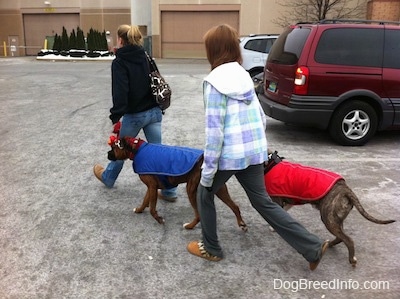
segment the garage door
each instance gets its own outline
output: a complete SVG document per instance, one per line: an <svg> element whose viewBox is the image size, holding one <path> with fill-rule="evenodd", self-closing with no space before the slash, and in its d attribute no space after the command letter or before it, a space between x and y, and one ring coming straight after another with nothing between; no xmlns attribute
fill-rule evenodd
<svg viewBox="0 0 400 299"><path fill-rule="evenodd" d="M206 55L202 38L207 31L207 30L216 25L226 23L239 30L239 11L207 11L203 12L195 11L163 11L161 14L161 36L162 58L206 58Z"/></svg>
<svg viewBox="0 0 400 299"><path fill-rule="evenodd" d="M72 32L72 28L76 30L80 23L79 14L73 13L68 13L66 14L23 14L24 27L25 41L26 51L26 55L36 55L43 47L46 36L53 36L56 34L61 35L63 26L66 28L68 35Z"/></svg>

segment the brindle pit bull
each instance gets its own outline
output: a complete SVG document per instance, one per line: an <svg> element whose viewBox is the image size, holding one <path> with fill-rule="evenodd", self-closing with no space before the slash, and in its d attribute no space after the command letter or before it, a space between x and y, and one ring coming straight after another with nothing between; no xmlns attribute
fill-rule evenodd
<svg viewBox="0 0 400 299"><path fill-rule="evenodd" d="M164 219L156 212L157 196L158 189L169 188L185 182L187 194L195 215L194 219L189 223L184 223L184 228L188 229L192 229L199 223L200 219L197 206L196 194L201 175L201 168L203 160L202 152L193 163L193 167L185 173L181 175L162 175L149 173L145 174L139 173L139 178L147 187L147 191L142 203L140 206L134 209L134 213L142 213L146 207L150 207L150 213L156 220L160 224L164 223ZM111 149L108 153L108 159L113 160L122 160L131 159L136 173L136 166L142 162L149 164L153 163L149 160L154 160L154 163L161 163L169 167L173 168L174 164L180 163L179 156L183 156L186 150L192 150L189 148L184 148L155 144L151 144L137 138L125 137L121 139L111 136L109 142ZM215 194L232 210L236 217L238 225L243 231L247 231L247 225L242 219L239 207L235 204L230 196L226 185L224 185ZM147 150L155 146L155 153ZM161 148L161 152L157 154L158 148ZM143 156L149 152L151 156ZM147 161L138 161L138 159L144 159ZM167 156L162 155L165 150ZM170 148L174 152L168 152ZM191 149L198 152L202 151Z"/></svg>
<svg viewBox="0 0 400 299"><path fill-rule="evenodd" d="M357 261L355 255L354 242L343 230L343 222L352 209L354 205L363 217L372 222L379 224L387 224L395 222L395 220L379 220L367 213L354 193L348 186L343 178L338 174L321 169L309 167L281 160L284 158L279 157L276 151L273 153L269 153L269 160L265 163L264 178L266 188L272 200L278 204L286 210L289 210L293 205L310 204L314 207L320 210L321 219L330 233L337 237L329 243L329 248L343 241L349 250L349 262L354 267Z"/></svg>

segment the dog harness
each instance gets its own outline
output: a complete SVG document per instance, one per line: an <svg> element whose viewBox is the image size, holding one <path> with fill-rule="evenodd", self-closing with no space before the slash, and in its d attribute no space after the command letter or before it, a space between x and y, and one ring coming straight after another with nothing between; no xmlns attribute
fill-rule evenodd
<svg viewBox="0 0 400 299"><path fill-rule="evenodd" d="M264 173L264 180L267 192L270 196L279 197L285 197L293 199L295 204L302 204L306 202L318 200L325 196L336 182L343 178L338 174L325 170L280 160L271 164L273 165ZM265 166L267 167L269 163Z"/></svg>

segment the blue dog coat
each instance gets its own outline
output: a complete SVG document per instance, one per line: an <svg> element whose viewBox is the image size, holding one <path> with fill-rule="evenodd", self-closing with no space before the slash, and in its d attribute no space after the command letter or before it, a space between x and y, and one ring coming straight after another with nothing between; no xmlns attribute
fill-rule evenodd
<svg viewBox="0 0 400 299"><path fill-rule="evenodd" d="M166 188L173 187L168 182L166 176L180 176L189 172L199 160L203 154L202 150L185 147L172 146L163 144L143 143L139 148L133 159L133 163L132 163L134 172L138 174L146 174L157 175L161 181L162 181Z"/></svg>

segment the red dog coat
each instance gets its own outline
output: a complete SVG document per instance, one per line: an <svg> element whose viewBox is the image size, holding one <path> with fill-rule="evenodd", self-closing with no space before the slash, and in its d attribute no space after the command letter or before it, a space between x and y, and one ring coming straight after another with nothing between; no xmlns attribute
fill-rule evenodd
<svg viewBox="0 0 400 299"><path fill-rule="evenodd" d="M285 197L290 198L295 200L295 204L302 204L302 201L309 201L318 200L325 196L331 188L338 180L343 179L340 175L326 170L305 166L299 164L282 161L277 164L264 175L264 180L267 192L270 196Z"/></svg>

